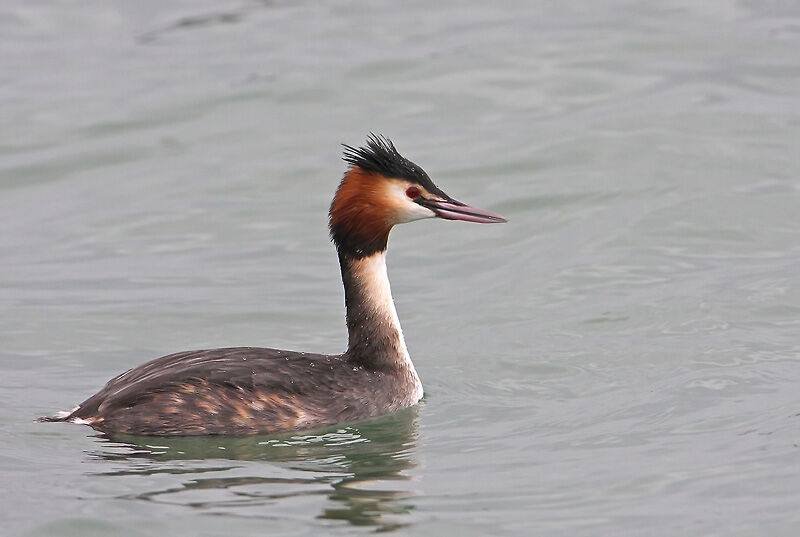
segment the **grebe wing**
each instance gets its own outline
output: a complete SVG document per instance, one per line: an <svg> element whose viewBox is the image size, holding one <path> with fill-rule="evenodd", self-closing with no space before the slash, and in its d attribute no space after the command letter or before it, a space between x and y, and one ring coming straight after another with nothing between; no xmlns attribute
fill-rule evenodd
<svg viewBox="0 0 800 537"><path fill-rule="evenodd" d="M179 377L183 374L205 370L211 371L215 369L234 366L240 362L244 363L249 359L260 362L254 366L264 367L266 362L276 361L280 358L291 358L303 355L297 352L268 348L246 347L225 348L185 351L160 357L129 370L108 381L103 390L110 389L116 386L123 386L155 378L162 378L168 376L175 376Z"/></svg>
<svg viewBox="0 0 800 537"><path fill-rule="evenodd" d="M269 348L237 347L182 352L161 357L130 370L110 380L104 388L81 404L75 415L92 414L113 407L132 406L154 394L193 390L199 393L217 388L225 392L251 392L257 389L262 393L273 392L301 394L319 386L320 378L312 374L314 366L321 360L329 363L339 357L303 353Z"/></svg>

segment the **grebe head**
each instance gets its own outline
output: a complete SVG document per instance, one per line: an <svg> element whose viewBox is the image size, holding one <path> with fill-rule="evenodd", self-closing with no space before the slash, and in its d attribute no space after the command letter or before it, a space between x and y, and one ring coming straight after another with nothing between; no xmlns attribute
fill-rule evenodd
<svg viewBox="0 0 800 537"><path fill-rule="evenodd" d="M345 145L344 160L350 165L339 186L330 208L329 219L331 237L340 251L358 259L386 249L389 232L394 225L430 217L481 223L494 223L507 222L504 218L491 212L471 207L452 198L436 186L422 168L400 155L390 140L373 134L368 139L365 147L357 148Z"/></svg>

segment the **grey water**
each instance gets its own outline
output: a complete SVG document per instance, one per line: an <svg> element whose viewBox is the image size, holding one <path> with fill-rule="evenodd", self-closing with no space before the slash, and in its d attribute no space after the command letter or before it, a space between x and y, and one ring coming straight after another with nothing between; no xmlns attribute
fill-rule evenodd
<svg viewBox="0 0 800 537"><path fill-rule="evenodd" d="M254 535L287 536L346 535L388 531L398 535L557 535L794 536L800 525L800 5L795 0L739 1L420 2L195 0L53 1L0 3L0 534L33 536ZM270 437L183 439L105 438L85 426L35 423L35 417L72 407L127 368L167 353L194 348L251 345L339 353L347 341L337 260L326 233L326 208L344 169L339 143L360 144L371 130L388 136L451 196L509 217L509 224L490 226L429 220L398 227L391 236L388 263L397 309L427 396L420 406L396 415L315 432Z"/></svg>

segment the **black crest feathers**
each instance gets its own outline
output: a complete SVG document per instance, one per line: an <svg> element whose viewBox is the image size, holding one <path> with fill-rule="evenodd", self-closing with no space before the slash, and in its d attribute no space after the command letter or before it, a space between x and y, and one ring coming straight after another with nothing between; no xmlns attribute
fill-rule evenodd
<svg viewBox="0 0 800 537"><path fill-rule="evenodd" d="M432 181L424 170L419 166L400 155L391 140L381 135L370 133L365 146L357 148L344 144L343 160L353 167L358 167L364 170L374 172L385 177L404 179L416 183L425 188L428 192L442 196L446 196Z"/></svg>

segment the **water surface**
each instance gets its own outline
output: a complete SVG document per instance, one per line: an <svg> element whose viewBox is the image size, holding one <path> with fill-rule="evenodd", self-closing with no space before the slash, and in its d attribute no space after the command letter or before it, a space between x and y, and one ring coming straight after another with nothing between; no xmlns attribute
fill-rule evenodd
<svg viewBox="0 0 800 537"><path fill-rule="evenodd" d="M8 535L342 535L386 529L404 535L795 535L800 523L800 90L800 7L794 1L429 3L189 1L7 3L0 7L0 477L0 522ZM385 133L451 195L509 217L503 227L426 220L396 229L390 241L389 268L399 314L427 394L423 406L398 415L309 434L233 439L168 440L100 437L86 427L33 423L34 417L73 406L126 368L163 354L190 348L254 345L322 352L341 352L346 338L337 261L326 234L326 207L343 170L338 143L359 144L370 130Z"/></svg>

